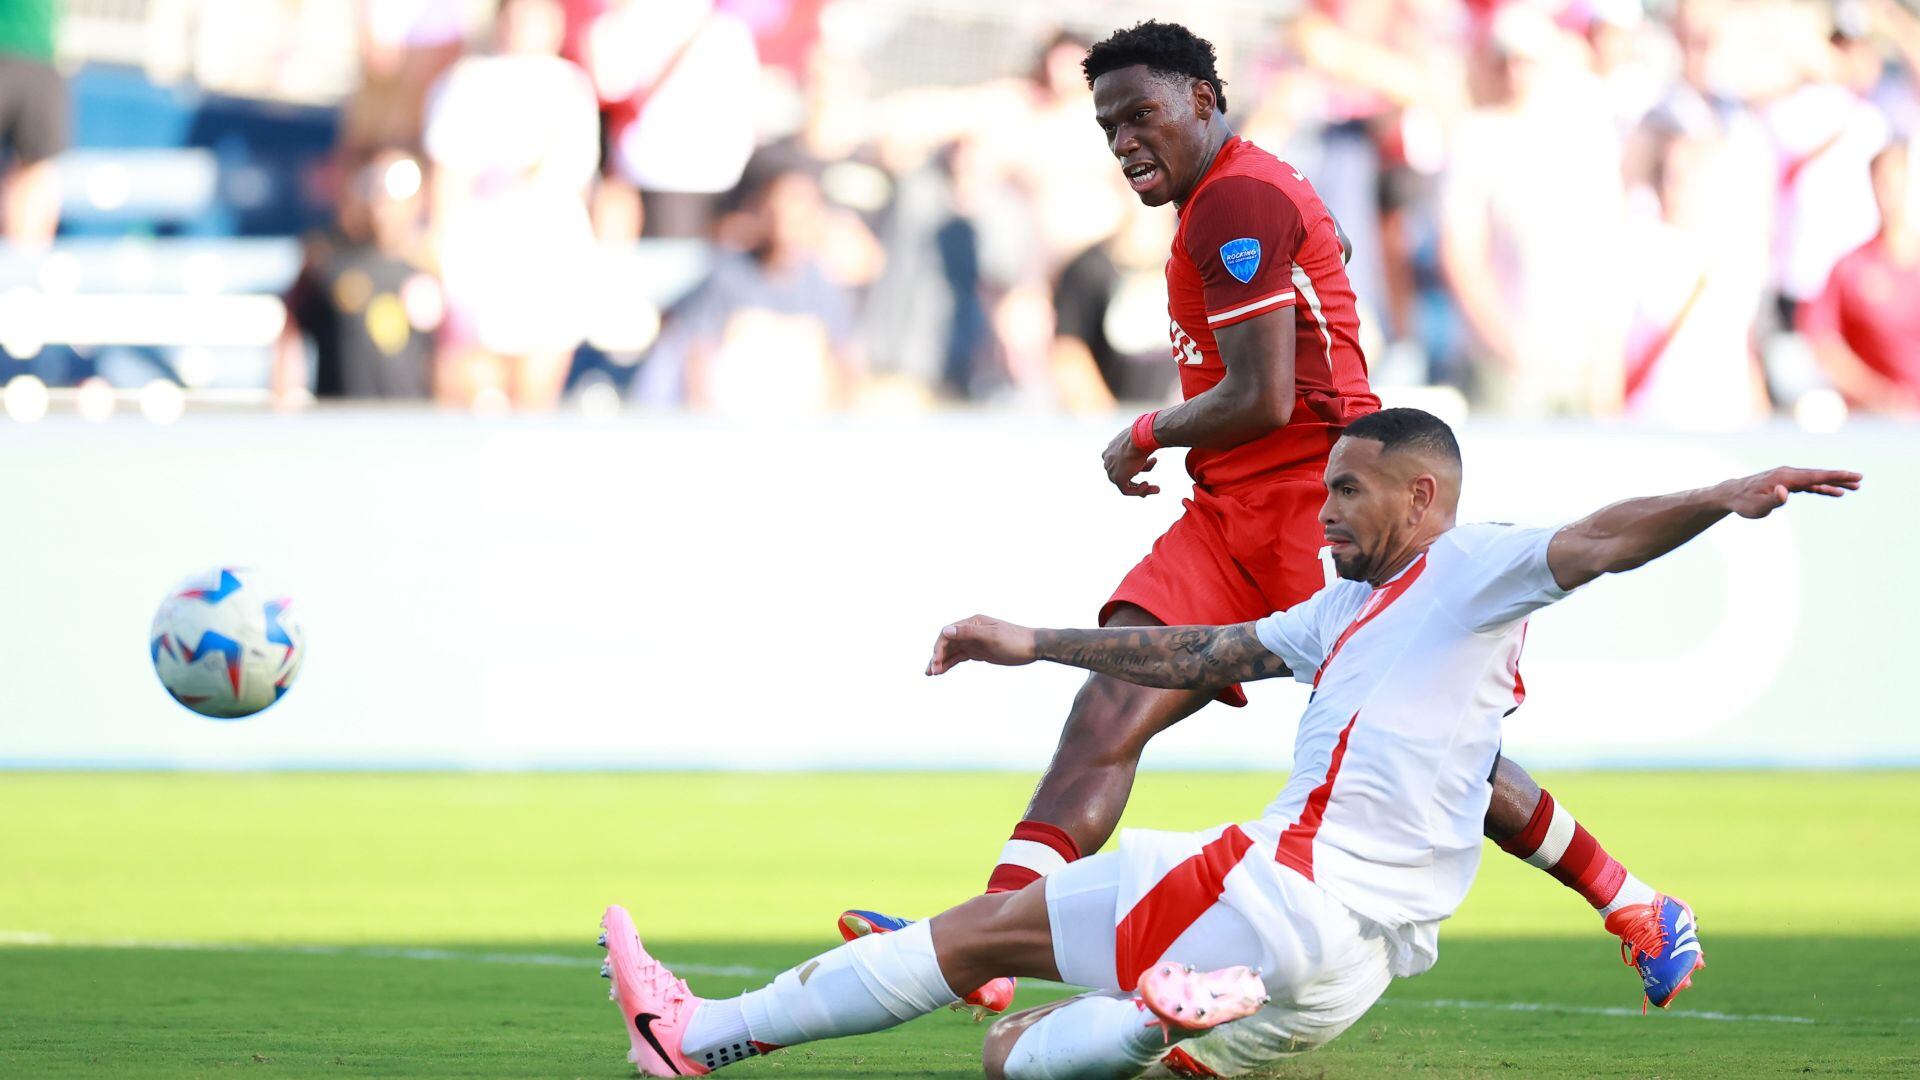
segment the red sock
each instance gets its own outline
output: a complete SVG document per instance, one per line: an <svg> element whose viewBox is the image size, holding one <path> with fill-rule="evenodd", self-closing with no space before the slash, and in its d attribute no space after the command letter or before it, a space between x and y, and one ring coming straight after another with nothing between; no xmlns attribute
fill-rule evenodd
<svg viewBox="0 0 1920 1080"><path fill-rule="evenodd" d="M1054 825L1040 821L1024 820L1015 827L990 877L986 891L990 893L1017 891L1043 876L1081 857L1077 844L1065 831Z"/></svg>
<svg viewBox="0 0 1920 1080"><path fill-rule="evenodd" d="M1605 851L1588 831L1543 789L1538 804L1523 831L1500 845L1504 850L1549 873L1558 881L1577 892L1594 908L1602 909L1613 903L1629 876L1624 866Z"/></svg>

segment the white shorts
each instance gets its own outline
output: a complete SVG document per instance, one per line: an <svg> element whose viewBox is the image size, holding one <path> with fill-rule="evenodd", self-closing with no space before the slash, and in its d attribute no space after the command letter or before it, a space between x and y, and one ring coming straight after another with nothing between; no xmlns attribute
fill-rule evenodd
<svg viewBox="0 0 1920 1080"><path fill-rule="evenodd" d="M1326 1043L1357 1021L1378 999L1392 979L1388 935L1255 845L1238 827L1228 826L1196 834L1125 830L1117 850L1078 860L1044 878L1056 962L1064 982L1110 991L1132 991L1140 974L1162 959L1210 969L1242 964L1259 968L1272 1002L1259 1013L1179 1044L1185 1053L1218 1075L1234 1076Z"/></svg>

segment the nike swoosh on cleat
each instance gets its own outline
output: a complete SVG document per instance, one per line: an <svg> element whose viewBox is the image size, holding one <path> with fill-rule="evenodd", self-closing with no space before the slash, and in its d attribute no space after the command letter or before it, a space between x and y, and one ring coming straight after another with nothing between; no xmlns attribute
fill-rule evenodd
<svg viewBox="0 0 1920 1080"><path fill-rule="evenodd" d="M651 1023L660 1017L651 1013L639 1013L634 1018L634 1022L647 1042L661 1059L677 1076L681 1072L651 1029Z"/></svg>

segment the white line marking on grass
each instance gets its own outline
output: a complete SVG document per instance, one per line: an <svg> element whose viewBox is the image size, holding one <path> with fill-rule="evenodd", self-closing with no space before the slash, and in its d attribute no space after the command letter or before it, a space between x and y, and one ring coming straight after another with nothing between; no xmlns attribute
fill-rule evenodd
<svg viewBox="0 0 1920 1080"><path fill-rule="evenodd" d="M68 947L357 957L422 961L589 968L596 965L593 957L567 954L476 951L423 947L351 946L118 939L64 938L41 932L0 930L0 946ZM1638 1018L1642 1012L1628 1007L1454 999L1383 998L1380 1003L1396 1007L1477 1010ZM1729 1013L1705 1010L1670 1009L1663 1012L1671 1017L1705 1021L1834 1026L1851 1026L1880 1024L1920 1025L1920 1018L1858 1019L1821 1019L1790 1015ZM713 965L674 963L676 973L731 978L772 978L781 970L742 965ZM1030 985L1072 990L1078 988L1032 978Z"/></svg>
<svg viewBox="0 0 1920 1080"><path fill-rule="evenodd" d="M1441 1009L1448 1008L1521 1012L1564 1013L1570 1014L1636 1018L1643 1015L1641 1010L1615 1006L1588 1006L1525 1002L1492 1002L1454 999L1414 999L1382 998L1383 1004ZM1763 1014L1737 1014L1701 1010L1667 1009L1662 1012L1669 1016L1720 1022L1754 1022L1816 1025L1823 1022L1809 1017ZM1899 1020L1898 1023L1913 1023L1915 1020Z"/></svg>
<svg viewBox="0 0 1920 1080"><path fill-rule="evenodd" d="M566 966L586 968L598 965L596 960L587 956L546 953L486 952L430 948L403 948L384 946L341 946L257 943L236 943L102 938L57 938L46 933L0 930L0 944L45 947L121 948L141 950L309 955L536 966ZM773 977L779 971L740 965L705 965L689 963L673 965L676 972L719 977Z"/></svg>

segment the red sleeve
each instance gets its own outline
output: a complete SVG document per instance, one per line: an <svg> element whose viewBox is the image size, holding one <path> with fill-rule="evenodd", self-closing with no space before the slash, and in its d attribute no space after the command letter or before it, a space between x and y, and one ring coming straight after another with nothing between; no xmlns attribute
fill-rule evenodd
<svg viewBox="0 0 1920 1080"><path fill-rule="evenodd" d="M1208 327L1214 331L1295 303L1292 269L1305 232L1302 218L1293 200L1276 186L1248 176L1228 176L1207 185L1189 206L1183 234L1186 253L1198 269L1203 285Z"/></svg>
<svg viewBox="0 0 1920 1080"><path fill-rule="evenodd" d="M1841 296L1846 287L1846 279L1853 260L1850 255L1835 265L1825 286L1817 297L1801 305L1796 314L1797 330L1809 340L1828 339L1841 336Z"/></svg>

